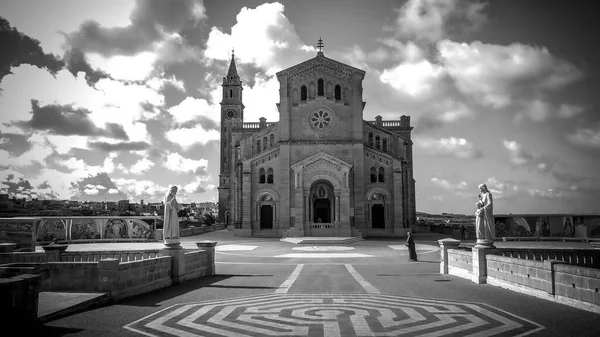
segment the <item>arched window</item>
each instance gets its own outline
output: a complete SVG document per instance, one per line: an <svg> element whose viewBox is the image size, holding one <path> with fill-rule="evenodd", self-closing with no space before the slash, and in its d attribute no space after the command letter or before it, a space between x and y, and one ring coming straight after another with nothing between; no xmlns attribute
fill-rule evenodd
<svg viewBox="0 0 600 337"><path fill-rule="evenodd" d="M230 89L230 96L228 97L233 98L233 91L234 90Z"/></svg>
<svg viewBox="0 0 600 337"><path fill-rule="evenodd" d="M378 149L379 151L380 147L380 137L378 134L375 138L375 145L376 149Z"/></svg>
<svg viewBox="0 0 600 337"><path fill-rule="evenodd" d="M266 150L267 149L268 141L267 137L265 136L263 139L263 150Z"/></svg>
<svg viewBox="0 0 600 337"><path fill-rule="evenodd" d="M341 87L340 85L336 85L335 88L335 99L336 101L340 101L341 99Z"/></svg>
<svg viewBox="0 0 600 337"><path fill-rule="evenodd" d="M323 79L319 79L318 82L318 91L317 95L320 96L324 96L324 81Z"/></svg>
<svg viewBox="0 0 600 337"><path fill-rule="evenodd" d="M271 168L268 169L267 178L267 183L269 184L273 184L273 169Z"/></svg>
<svg viewBox="0 0 600 337"><path fill-rule="evenodd" d="M384 168L382 167L380 167L378 173L378 181L380 182L384 182Z"/></svg>
<svg viewBox="0 0 600 337"><path fill-rule="evenodd" d="M373 166L370 170L370 181L373 182L377 182L377 177L376 170Z"/></svg>
<svg viewBox="0 0 600 337"><path fill-rule="evenodd" d="M260 168L259 173L259 182L260 184L264 184L265 182L265 172L264 168Z"/></svg>
<svg viewBox="0 0 600 337"><path fill-rule="evenodd" d="M301 88L301 101L306 101L307 99L307 87L303 85Z"/></svg>
<svg viewBox="0 0 600 337"><path fill-rule="evenodd" d="M368 136L368 144L369 146L373 147L373 133L370 132Z"/></svg>
<svg viewBox="0 0 600 337"><path fill-rule="evenodd" d="M270 134L270 147L273 147L274 143L274 134Z"/></svg>
<svg viewBox="0 0 600 337"><path fill-rule="evenodd" d="M382 141L382 148L383 152L387 152L387 138L383 138Z"/></svg>
<svg viewBox="0 0 600 337"><path fill-rule="evenodd" d="M258 139L256 145L257 153L261 151L261 141L259 140Z"/></svg>

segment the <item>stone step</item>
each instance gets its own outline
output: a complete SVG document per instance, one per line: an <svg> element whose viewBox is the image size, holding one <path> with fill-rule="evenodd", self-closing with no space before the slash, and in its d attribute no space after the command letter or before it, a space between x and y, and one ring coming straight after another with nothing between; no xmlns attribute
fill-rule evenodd
<svg viewBox="0 0 600 337"><path fill-rule="evenodd" d="M362 238L356 237L291 237L287 238L284 238L279 241L286 242L297 244L325 245L340 244L351 244L363 240Z"/></svg>

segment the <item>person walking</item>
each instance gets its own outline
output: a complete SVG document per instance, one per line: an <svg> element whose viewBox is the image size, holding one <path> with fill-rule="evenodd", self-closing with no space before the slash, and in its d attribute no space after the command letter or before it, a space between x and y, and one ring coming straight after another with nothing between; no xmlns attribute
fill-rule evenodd
<svg viewBox="0 0 600 337"><path fill-rule="evenodd" d="M409 255L409 261L413 262L417 262L417 256L415 243L410 231L407 233L407 237L406 246L408 247Z"/></svg>
<svg viewBox="0 0 600 337"><path fill-rule="evenodd" d="M465 236L466 229L464 225L461 225L460 230L461 236L461 240L465 240L466 239Z"/></svg>

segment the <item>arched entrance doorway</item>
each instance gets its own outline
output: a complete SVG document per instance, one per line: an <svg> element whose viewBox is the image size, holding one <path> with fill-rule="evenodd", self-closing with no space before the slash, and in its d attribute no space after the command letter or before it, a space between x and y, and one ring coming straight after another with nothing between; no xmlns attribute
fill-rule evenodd
<svg viewBox="0 0 600 337"><path fill-rule="evenodd" d="M272 195L268 194L264 194L259 201L259 222L261 230L266 229L273 229L274 214L274 210L275 203Z"/></svg>
<svg viewBox="0 0 600 337"><path fill-rule="evenodd" d="M313 224L311 226L311 235L316 236L326 236L333 235L335 219L335 196L333 187L331 183L325 180L318 180L312 184L310 190L311 214L310 219Z"/></svg>

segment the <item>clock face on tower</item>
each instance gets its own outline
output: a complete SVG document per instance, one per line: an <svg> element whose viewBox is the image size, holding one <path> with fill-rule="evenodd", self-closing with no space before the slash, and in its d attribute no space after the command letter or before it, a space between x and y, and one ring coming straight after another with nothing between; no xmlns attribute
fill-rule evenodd
<svg viewBox="0 0 600 337"><path fill-rule="evenodd" d="M232 109L230 109L226 111L226 117L229 119L235 118L236 114L236 111Z"/></svg>

